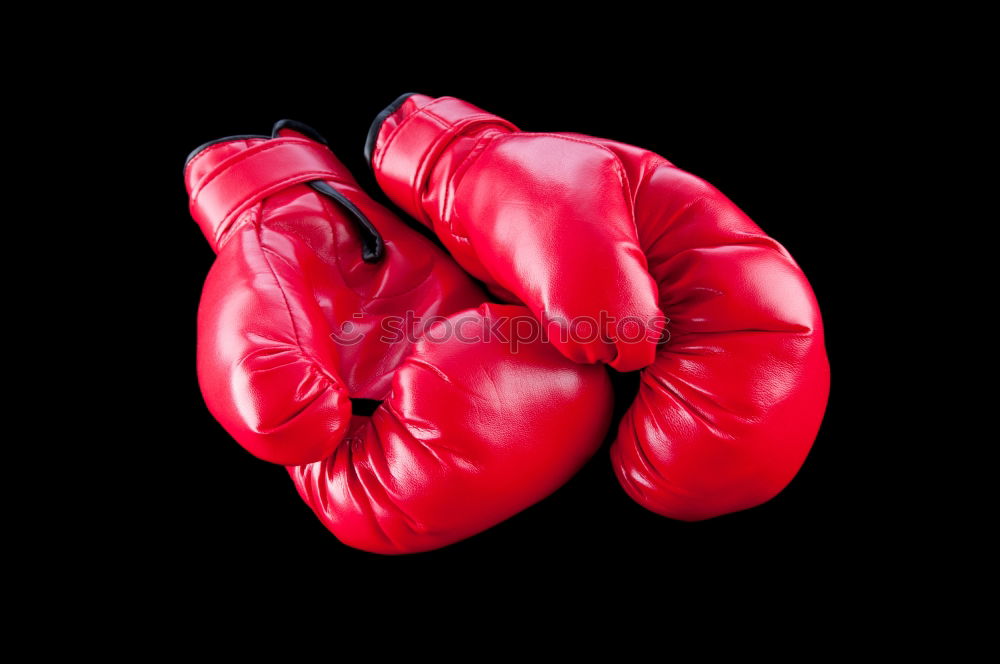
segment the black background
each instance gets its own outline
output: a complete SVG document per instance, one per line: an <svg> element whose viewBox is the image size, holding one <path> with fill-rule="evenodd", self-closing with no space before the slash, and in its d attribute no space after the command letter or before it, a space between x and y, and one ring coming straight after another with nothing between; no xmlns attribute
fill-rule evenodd
<svg viewBox="0 0 1000 664"><path fill-rule="evenodd" d="M857 428L861 375L852 337L852 300L865 275L866 249L858 247L858 200L850 195L861 152L857 121L870 110L869 87L833 54L800 51L799 57L744 60L736 55L721 63L621 70L579 63L568 55L525 64L460 66L408 61L373 64L361 57L337 67L283 66L248 71L235 67L199 77L171 67L127 91L126 113L142 155L140 196L145 200L142 223L126 237L132 278L115 286L143 318L144 334L130 360L145 373L118 405L131 467L117 476L107 522L130 542L122 557L137 564L135 575L187 580L233 578L263 588L330 573L341 584L356 578L451 579L531 572L549 580L584 575L617 583L675 583L681 578L784 577L809 586L884 564L876 535L894 517L872 501L866 452L881 444L873 427ZM187 152L203 142L231 134L268 133L273 122L288 117L313 125L371 194L386 205L363 160L362 149L371 119L398 95L410 91L463 98L532 131L571 131L611 138L649 148L717 186L790 251L810 279L823 312L832 371L831 398L821 432L801 472L784 492L762 507L700 523L676 523L641 509L623 493L613 475L605 446L571 482L548 499L480 535L435 552L397 557L371 555L341 545L301 502L284 470L250 457L212 419L199 394L195 371L196 314L201 285L214 256L188 212L181 171Z"/></svg>

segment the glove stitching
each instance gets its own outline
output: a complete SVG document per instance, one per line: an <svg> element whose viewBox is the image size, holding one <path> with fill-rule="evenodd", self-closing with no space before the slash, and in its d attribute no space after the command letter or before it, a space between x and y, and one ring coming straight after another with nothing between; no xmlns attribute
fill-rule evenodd
<svg viewBox="0 0 1000 664"><path fill-rule="evenodd" d="M262 154L268 151L282 147L286 142L293 142L299 144L312 144L308 141L289 138L279 142L269 142L251 147L222 162L216 168L210 175L199 183L190 196L195 199L210 183L233 167L257 155Z"/></svg>
<svg viewBox="0 0 1000 664"><path fill-rule="evenodd" d="M642 405L649 413L651 407L644 393L640 390L635 399L629 408L629 422L636 444L634 448L637 452L640 459L648 474L652 475L665 482L667 481L660 469L656 467L644 446L644 440L648 443L648 438L640 435L636 415L634 411L638 406L640 401L643 401ZM640 495L645 495L645 491L639 491ZM665 442L668 446L670 443L669 438Z"/></svg>
<svg viewBox="0 0 1000 664"><path fill-rule="evenodd" d="M350 473L363 491L367 499L364 510L373 526L389 545L400 552L408 549L390 535L377 513L391 511L402 517L401 522L415 535L419 537L422 533L417 521L404 511L392 497L388 488L396 479L390 469L383 442L376 428L374 435L357 439L357 445L365 451L366 463L355 463L354 445L349 446L347 464L350 469ZM365 443L372 438L378 449L378 460L376 464L373 452ZM384 481L376 465L385 466L388 481ZM378 493L380 499L375 498ZM377 503L378 509L374 508Z"/></svg>
<svg viewBox="0 0 1000 664"><path fill-rule="evenodd" d="M250 144L250 148L254 147L262 141L266 141L270 139L262 138L256 139L238 139L234 141L228 141L212 145L202 150L189 161L186 167L186 170L190 170L194 164L204 156L226 146L232 146L234 143L243 142Z"/></svg>
<svg viewBox="0 0 1000 664"><path fill-rule="evenodd" d="M340 272L342 283L358 296L359 300L363 300L359 291L353 287L349 285L349 281L345 276L343 267L341 263L340 243L334 241L334 258L339 272ZM319 199L323 210L330 217L334 218L343 214L340 210L335 210L332 203L327 196L320 195L318 192L314 192ZM360 304L363 313L367 313L362 303Z"/></svg>
<svg viewBox="0 0 1000 664"><path fill-rule="evenodd" d="M347 460L345 460L350 482L352 478L354 483L361 490L367 499L360 507L379 536L392 548L399 549L399 545L390 536L383 526L376 513L374 506L374 498L367 484L362 476L363 464L356 462L354 453L355 447L353 443L346 447ZM355 497L359 492L352 490L350 494ZM374 436L377 441L379 436ZM378 481L376 476L376 485Z"/></svg>
<svg viewBox="0 0 1000 664"><path fill-rule="evenodd" d="M301 184L311 180L326 178L331 174L327 171L311 171L309 172L300 172L272 184L231 207L222 217L223 222L216 237L217 246L221 246L220 242L221 236L227 233L229 225L223 223L233 215L242 214L240 208L253 206L264 199L281 191L289 185Z"/></svg>
<svg viewBox="0 0 1000 664"><path fill-rule="evenodd" d="M451 218L457 222L458 218L457 211L454 206L454 202L457 196L457 191L468 172L479 159L484 155L488 148L487 142L491 142L503 136L491 135L483 135L474 145L462 163L461 177L456 180L459 174L457 168L450 181L447 189L450 193L446 199L445 209L451 209L452 213ZM454 223L448 222L448 232L455 238L471 245L468 235L462 235L454 231ZM457 134L454 138L458 138Z"/></svg>
<svg viewBox="0 0 1000 664"><path fill-rule="evenodd" d="M419 176L421 180L418 184L415 180L410 188L412 193L414 209L423 215L426 221L431 221L422 204L422 195L424 190L429 182L431 173L428 168L428 162L434 152L438 157L454 137L453 134L451 139L447 138L453 127L436 115L422 108L406 119L408 121L420 114L424 114L433 122L441 127L444 131L422 155L414 172L414 180ZM437 145L441 145L440 149L435 149Z"/></svg>
<svg viewBox="0 0 1000 664"><path fill-rule="evenodd" d="M408 419L397 410L395 405L392 401L387 399L384 403L385 408L397 421L406 432L412 444L424 448L441 466L446 468L456 460L462 462L472 468L478 468L475 464L454 449L442 444L437 443L433 444L418 438L412 434L412 428L418 428L408 423ZM455 458L447 462L441 458L438 450L446 452Z"/></svg>
<svg viewBox="0 0 1000 664"><path fill-rule="evenodd" d="M349 285L349 281L344 275L344 271L341 262L340 248L339 243L334 243L335 259L337 263L337 267L341 274L344 285L358 296L361 313L369 313L364 305L377 300L396 298L409 294L423 287L434 272L435 264L431 262L427 271L413 287L386 295L378 295L372 296ZM333 216L342 215L325 196L320 196L321 204L325 212ZM391 242L387 240L385 244L387 253ZM355 205L361 208L358 203L352 200Z"/></svg>
<svg viewBox="0 0 1000 664"><path fill-rule="evenodd" d="M261 228L257 226L255 234L261 254L272 276L284 303L286 312L295 338L296 345L305 360L312 364L319 374L331 383L331 387L343 398L346 391L340 381L333 378L315 357L303 347L295 321L290 307L288 298L268 255L274 251L265 247L261 234Z"/></svg>
<svg viewBox="0 0 1000 664"><path fill-rule="evenodd" d="M686 413L699 422L719 440L735 440L735 436L725 434L719 426L703 408L696 405L690 399L683 395L664 378L650 371L643 371L642 378L644 382L651 382L660 387L663 394L669 394L678 405ZM691 390L699 397L707 401L712 408L740 418L746 417L725 406L705 392L705 390L683 379L677 373L671 372L671 378Z"/></svg>

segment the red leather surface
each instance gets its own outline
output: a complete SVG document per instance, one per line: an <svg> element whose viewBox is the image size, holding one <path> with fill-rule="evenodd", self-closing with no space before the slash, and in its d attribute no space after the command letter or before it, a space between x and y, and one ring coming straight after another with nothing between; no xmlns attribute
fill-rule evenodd
<svg viewBox="0 0 1000 664"><path fill-rule="evenodd" d="M541 342L522 344L514 351L501 335L474 342L482 321L529 313L522 307L483 305L485 296L447 255L367 196L327 148L287 129L276 139L240 139L214 144L192 158L184 172L193 214L218 254L205 283L198 319L198 377L205 400L213 415L242 446L261 459L286 465L299 493L336 537L351 546L382 553L414 552L439 547L479 532L529 506L557 489L595 452L610 419L610 385L603 367L575 365ZM385 256L377 263L364 263L355 221L340 205L304 183L318 179L328 183L363 212L385 239ZM420 319L439 317L431 337L388 339L386 334L403 326L386 322L409 312ZM352 415L350 398L383 400L372 416ZM466 342L441 334L443 326L464 320Z"/></svg>
<svg viewBox="0 0 1000 664"><path fill-rule="evenodd" d="M636 343L613 327L603 339L558 339L559 322L549 324L553 343L567 357L582 363L602 362L622 371L642 369L640 392L623 419L611 455L618 478L629 495L651 510L677 519L698 520L752 507L776 495L798 471L815 438L828 399L829 373L819 309L805 276L784 248L768 236L717 189L647 150L607 140L569 133L528 133L461 100L413 95L382 123L371 156L378 183L396 203L431 227L460 264L508 301L524 303L539 319L600 320L602 312L616 319L667 320L667 338L651 333Z"/></svg>

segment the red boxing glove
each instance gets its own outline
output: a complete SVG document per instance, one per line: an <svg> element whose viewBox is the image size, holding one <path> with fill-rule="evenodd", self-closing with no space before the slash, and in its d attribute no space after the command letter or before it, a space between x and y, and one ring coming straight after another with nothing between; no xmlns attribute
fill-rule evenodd
<svg viewBox="0 0 1000 664"><path fill-rule="evenodd" d="M433 549L482 531L547 496L566 481L597 449L610 422L610 384L603 367L575 365L538 340L513 347L510 318L531 317L523 307L484 304L483 292L442 251L367 196L317 135L306 126L283 120L271 136L234 136L202 146L188 158L184 173L193 216L218 255L205 283L198 319L198 377L206 403L219 422L244 448L264 460L287 465L296 488L326 526L345 544L374 552L401 553Z"/></svg>
<svg viewBox="0 0 1000 664"><path fill-rule="evenodd" d="M374 121L365 150L381 187L399 206L432 228L460 264L505 299L529 306L562 354L579 362L603 362L622 371L643 369L639 394L623 419L611 455L618 478L629 495L652 511L678 519L698 520L752 507L773 497L788 484L803 462L817 433L828 396L829 374L819 310L806 278L786 250L763 232L717 189L647 150L578 134L520 132L513 124L458 99L403 95Z"/></svg>

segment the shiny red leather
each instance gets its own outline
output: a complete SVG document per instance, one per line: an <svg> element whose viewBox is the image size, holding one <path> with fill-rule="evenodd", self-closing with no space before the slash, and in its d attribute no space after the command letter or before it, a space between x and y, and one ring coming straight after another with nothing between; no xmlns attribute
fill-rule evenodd
<svg viewBox="0 0 1000 664"><path fill-rule="evenodd" d="M656 513L683 520L699 520L751 507L770 499L786 486L803 463L817 433L828 400L829 372L819 308L806 278L791 256L715 188L648 150L575 133L523 133L507 121L460 100L413 95L391 107L369 142L369 155L380 186L402 208L431 228L463 267L508 301L525 303L551 332L550 340L567 357L582 363L602 362L622 371L642 369L639 394L623 418L611 455L617 478L631 497ZM600 321L602 314L617 321L644 321L650 332L638 338L627 329L599 322L600 337L558 335L579 320Z"/></svg>
<svg viewBox="0 0 1000 664"><path fill-rule="evenodd" d="M348 545L373 552L400 553L434 549L484 530L541 499L562 485L597 449L610 422L610 383L603 368L575 365L541 342L509 346L503 318L530 314L521 306L484 304L484 294L445 253L368 197L325 145L286 128L275 138L243 136L208 145L189 160L184 173L192 214L218 255L205 283L198 318L197 374L205 401L213 415L242 446L261 459L286 465L299 493L333 534ZM363 213L385 239L382 259L366 263L356 220L342 203L316 191L312 182L326 183ZM371 416L352 415L352 398L382 401ZM417 341L398 332L435 317ZM461 323L464 341L444 333ZM487 339L483 322L495 323Z"/></svg>

